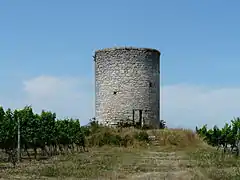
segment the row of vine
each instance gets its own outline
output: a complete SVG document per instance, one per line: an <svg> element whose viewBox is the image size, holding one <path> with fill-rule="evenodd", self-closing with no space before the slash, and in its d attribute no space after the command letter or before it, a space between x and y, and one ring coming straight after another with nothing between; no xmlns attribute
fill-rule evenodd
<svg viewBox="0 0 240 180"><path fill-rule="evenodd" d="M212 129L208 129L206 124L203 127L199 128L196 127L196 131L198 135L204 139L207 143L215 147L219 150L219 149L223 149L224 154L225 153L229 151L233 153L236 153L236 155L239 155L240 146L240 118L233 118L235 119L231 120L231 123L225 123L225 125L223 128L219 128L216 126L215 125Z"/></svg>
<svg viewBox="0 0 240 180"><path fill-rule="evenodd" d="M15 151L18 145L18 122L20 122L20 141L21 149L25 151L29 155L28 150L33 148L35 159L37 154L37 149L41 149L43 154L51 156L60 152L64 152L67 150L74 150L74 148L78 150L83 147L85 147L85 139L83 131L83 128L81 128L80 123L78 119L70 119L56 120L56 114L49 111L43 111L39 114L34 113L32 108L29 105L20 110L11 110L10 108L4 111L3 107L0 107L0 149L4 150L7 154L11 154L11 152Z"/></svg>

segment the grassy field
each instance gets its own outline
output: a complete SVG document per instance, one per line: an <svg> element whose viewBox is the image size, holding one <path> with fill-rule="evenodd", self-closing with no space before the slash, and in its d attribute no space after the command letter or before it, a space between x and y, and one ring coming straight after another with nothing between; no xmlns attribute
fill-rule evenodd
<svg viewBox="0 0 240 180"><path fill-rule="evenodd" d="M157 138L152 142L138 141L134 140L126 147L118 147L111 145L106 145L101 147L93 146L89 147L89 152L68 154L56 156L46 160L32 161L25 160L15 168L11 168L10 164L0 164L0 178L3 179L86 179L98 179L106 180L110 179L115 180L119 179L140 180L154 179L185 180L199 180L203 179L222 180L228 180L240 179L240 160L233 156L229 155L223 155L207 145L202 141L193 133L189 131L179 129L180 130L151 130L147 131L149 135L153 135ZM113 134L118 133L123 136L128 135L128 139L134 136L133 133L138 130L125 129L120 132L114 131ZM90 136L89 142L93 141ZM94 136L96 142L96 136Z"/></svg>

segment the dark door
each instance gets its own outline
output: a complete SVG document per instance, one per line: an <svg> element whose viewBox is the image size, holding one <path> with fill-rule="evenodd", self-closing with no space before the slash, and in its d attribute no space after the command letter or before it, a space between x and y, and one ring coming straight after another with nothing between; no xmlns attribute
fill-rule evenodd
<svg viewBox="0 0 240 180"><path fill-rule="evenodd" d="M140 125L141 127L143 123L143 110L135 109L133 111L133 123L136 124L136 123Z"/></svg>

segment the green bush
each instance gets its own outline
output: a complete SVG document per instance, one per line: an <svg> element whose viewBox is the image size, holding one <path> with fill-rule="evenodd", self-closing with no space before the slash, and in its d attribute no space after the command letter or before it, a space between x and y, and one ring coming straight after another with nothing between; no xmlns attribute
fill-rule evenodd
<svg viewBox="0 0 240 180"><path fill-rule="evenodd" d="M104 145L115 145L120 146L121 144L122 139L121 136L113 134L110 132L105 132L103 135L102 139L100 140L101 142L101 146Z"/></svg>
<svg viewBox="0 0 240 180"><path fill-rule="evenodd" d="M135 144L139 144L139 142L149 142L148 139L148 134L146 131L142 130L141 131L134 128L114 128L99 126L98 127L94 126L94 131L91 131L91 127L89 127L91 133L87 136L88 146L92 147L93 146L101 146L99 147L106 145L118 146L122 146L126 147L131 146Z"/></svg>
<svg viewBox="0 0 240 180"><path fill-rule="evenodd" d="M142 141L149 142L149 140L148 136L149 136L147 132L145 131L139 131L141 132L136 132L134 136L136 140L137 138L138 141Z"/></svg>
<svg viewBox="0 0 240 180"><path fill-rule="evenodd" d="M133 145L134 141L134 139L129 135L125 135L123 139L122 140L122 144L125 148L126 147L130 145Z"/></svg>

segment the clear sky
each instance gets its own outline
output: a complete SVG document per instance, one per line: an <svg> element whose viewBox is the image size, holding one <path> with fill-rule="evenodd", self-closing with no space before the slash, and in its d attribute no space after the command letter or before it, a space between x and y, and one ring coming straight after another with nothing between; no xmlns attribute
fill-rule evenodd
<svg viewBox="0 0 240 180"><path fill-rule="evenodd" d="M94 72L92 55L96 49L117 46L130 46L156 48L161 51L161 105L162 117L170 127L193 127L207 123L211 126L215 124L222 126L225 121L229 121L232 117L240 115L240 82L238 74L240 67L240 34L240 10L240 1L229 1L203 0L199 1L187 0L130 0L113 1L109 0L90 0L86 1L76 0L43 0L39 1L25 0L18 1L8 0L0 0L0 76L1 80L0 97L0 103L6 108L21 108L30 103L38 113L42 108L54 111L61 117L78 117L84 125L94 114Z"/></svg>

